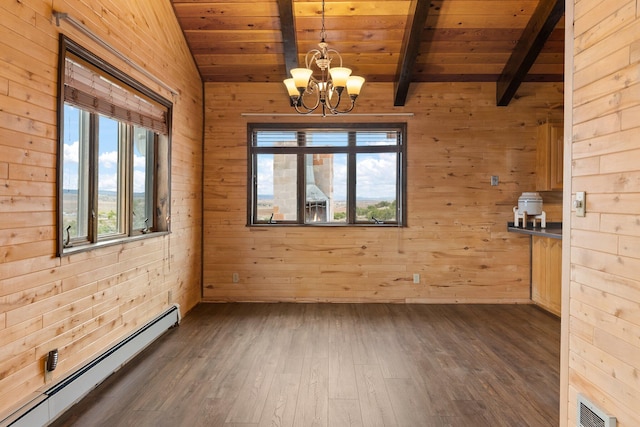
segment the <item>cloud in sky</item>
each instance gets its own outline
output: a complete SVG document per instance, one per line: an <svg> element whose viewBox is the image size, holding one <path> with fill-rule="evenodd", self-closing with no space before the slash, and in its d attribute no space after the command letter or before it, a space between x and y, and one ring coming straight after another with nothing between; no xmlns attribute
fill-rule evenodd
<svg viewBox="0 0 640 427"><path fill-rule="evenodd" d="M118 187L118 178L116 173L100 173L98 179L98 184L99 188L98 191L117 191Z"/></svg>
<svg viewBox="0 0 640 427"><path fill-rule="evenodd" d="M334 195L334 199L339 200L346 200L347 184L347 172L346 155L334 155L333 172L334 170L333 185Z"/></svg>
<svg viewBox="0 0 640 427"><path fill-rule="evenodd" d="M392 153L383 153L379 154L359 154L357 157L357 175L356 179L357 185L357 194L358 198L386 198L391 200L395 199L396 191L396 183L395 174L391 174L390 171L394 171L396 166L396 154Z"/></svg>
<svg viewBox="0 0 640 427"><path fill-rule="evenodd" d="M143 156L139 156L135 154L134 155L134 169L138 168L143 169L145 169L146 165L146 158Z"/></svg>
<svg viewBox="0 0 640 427"><path fill-rule="evenodd" d="M118 151L111 151L109 152L100 153L99 158L99 164L100 170L107 169L112 169L117 167L118 159Z"/></svg>
<svg viewBox="0 0 640 427"><path fill-rule="evenodd" d="M77 164L79 160L79 143L76 139L72 144L64 144L64 158L65 164L68 162Z"/></svg>
<svg viewBox="0 0 640 427"><path fill-rule="evenodd" d="M141 170L134 170L133 185L133 189L134 193L141 193L145 191L145 178L146 180L145 172Z"/></svg>
<svg viewBox="0 0 640 427"><path fill-rule="evenodd" d="M258 155L257 176L258 189L257 190L259 195L270 195L274 194L273 184L273 155Z"/></svg>
<svg viewBox="0 0 640 427"><path fill-rule="evenodd" d="M118 187L117 184L117 167L118 155L117 151L110 151L99 154L99 169L100 173L99 180L99 189L106 191L116 191ZM79 141L75 141L70 144L64 144L64 189L77 190L78 184ZM135 155L133 160L134 164L134 183L133 181L134 192L141 192L145 191L145 177L146 159L142 156Z"/></svg>

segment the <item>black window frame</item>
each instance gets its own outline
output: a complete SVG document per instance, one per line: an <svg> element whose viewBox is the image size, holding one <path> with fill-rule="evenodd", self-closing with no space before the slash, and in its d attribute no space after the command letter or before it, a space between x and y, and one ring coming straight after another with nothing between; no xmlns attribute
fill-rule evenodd
<svg viewBox="0 0 640 427"><path fill-rule="evenodd" d="M247 226L280 226L341 227L348 226L407 227L406 211L407 193L406 170L407 164L406 151L407 123L329 123L321 124L305 123L301 124L291 123L248 123L247 128L248 165L247 170L247 186L248 190L247 203ZM347 217L345 222L307 222L305 218L305 170L304 166L306 154L334 154L336 153L346 153L348 162L347 183ZM397 182L396 191L396 221L379 221L372 219L358 222L356 212L356 155L363 153L386 153L384 152L397 154L396 169ZM258 220L257 167L257 158L258 154L295 154L297 158L297 212L295 221ZM255 141L255 133L260 131L305 132L320 132L324 130L335 131L344 131L349 133L347 146L303 146L305 145L276 147L270 146L256 146ZM397 143L391 151L390 146L356 145L355 132L392 131L397 132ZM298 135L298 142L306 139Z"/></svg>
<svg viewBox="0 0 640 427"><path fill-rule="evenodd" d="M57 120L58 136L57 178L57 256L62 256L129 241L153 237L170 233L171 179L171 136L173 103L61 33L59 43ZM97 178L99 171L97 161L97 122L100 117L108 117L96 112L90 112L77 105L67 102L65 98L65 69L68 58L82 62L84 66L93 69L96 74L101 75L133 94L156 104L165 111L163 121L163 129L160 134L146 118L138 118L141 124L135 124L136 120L126 123L116 117L111 118L118 123L118 138L127 141L122 151L118 151L124 166L118 172L118 176L125 179L122 193L117 203L122 204L123 226L118 232L110 234L100 234L97 230L96 210L98 201ZM89 225L87 236L79 239L71 239L63 226L64 179L65 109L67 104L89 115L88 141L85 150L88 150L86 194L78 197L87 197L86 221ZM147 131L146 150L152 149L154 153L145 155L145 175L151 175L151 185L147 179L145 186L145 203L149 209L146 226L142 227L139 220L134 221L133 160L134 143L133 136L136 127Z"/></svg>

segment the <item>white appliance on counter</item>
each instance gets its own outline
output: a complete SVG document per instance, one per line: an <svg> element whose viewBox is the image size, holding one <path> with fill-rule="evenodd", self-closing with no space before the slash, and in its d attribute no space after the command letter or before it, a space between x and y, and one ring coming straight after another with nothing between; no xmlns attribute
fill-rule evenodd
<svg viewBox="0 0 640 427"><path fill-rule="evenodd" d="M514 227L520 227L520 220L522 220L522 228L526 228L528 219L532 219L533 226L535 229L538 220L540 220L541 228L546 228L546 213L542 210L543 200L539 193L535 192L523 192L518 200L518 206L513 208L514 216Z"/></svg>

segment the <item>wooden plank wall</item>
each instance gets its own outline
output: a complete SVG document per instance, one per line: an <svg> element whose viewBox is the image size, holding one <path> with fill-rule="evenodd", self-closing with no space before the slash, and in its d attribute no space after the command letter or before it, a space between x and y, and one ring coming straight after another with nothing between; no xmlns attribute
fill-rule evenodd
<svg viewBox="0 0 640 427"><path fill-rule="evenodd" d="M9 412L44 386L43 356L54 347L60 350L60 361L53 379L59 378L141 326L175 302L180 304L184 313L200 300L201 239L202 84L168 0L97 0L89 2L77 0L22 0L0 2L0 214L0 413ZM55 257L56 217L56 171L57 139L56 118L58 33L64 33L168 98L172 95L63 22L59 28L52 17L54 2L56 10L67 12L124 54L179 91L179 95L174 101L172 160L172 234L60 258Z"/></svg>
<svg viewBox="0 0 640 427"><path fill-rule="evenodd" d="M572 192L587 191L586 217L571 216L571 235L568 322L568 368L562 376L569 379L567 425L576 426L576 394L582 393L607 412L617 417L619 427L628 427L640 425L640 309L640 229L638 225L640 202L640 97L640 2L633 0L606 2L594 0L575 1L573 96L571 156L572 168Z"/></svg>
<svg viewBox="0 0 640 427"><path fill-rule="evenodd" d="M205 83L205 123L203 295L205 301L342 301L437 302L524 302L529 300L529 239L525 236L506 232L507 221L513 221L512 207L516 205L519 193L534 189L536 130L538 121L563 112L549 107L562 102L562 84L524 84L509 107L495 107L495 83L412 84L406 107L393 108L393 84L378 83L365 85L355 113L414 113L414 117L370 116L349 116L324 118L269 116L248 116L241 113L289 113L288 98L281 84L227 84ZM247 123L283 121L319 122L340 121L406 121L408 125L408 228L277 227L246 227L247 165ZM545 206L551 220L561 220L561 199L550 197L556 202ZM500 186L490 187L490 175L499 175ZM421 284L412 284L413 273L421 274ZM238 273L240 281L233 284L232 273Z"/></svg>

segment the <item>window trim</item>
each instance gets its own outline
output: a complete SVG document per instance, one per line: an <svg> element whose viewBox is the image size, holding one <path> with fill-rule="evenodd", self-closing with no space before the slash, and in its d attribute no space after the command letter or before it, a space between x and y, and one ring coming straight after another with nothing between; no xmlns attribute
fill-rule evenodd
<svg viewBox="0 0 640 427"><path fill-rule="evenodd" d="M407 159L406 153L407 141L407 122L390 122L388 123L325 123L321 124L311 123L247 123L247 212L246 225L252 227L293 226L316 227L360 227L364 226L387 227L407 227L407 221L407 181L406 177ZM303 132L329 130L343 130L347 132L362 132L378 130L396 130L399 134L398 148L394 151L398 156L397 221L377 223L369 222L345 222L307 223L304 219L304 207L302 203L297 203L297 221L280 221L273 223L256 221L257 197L257 181L253 175L256 171L255 154L273 152L273 147L261 147L253 146L253 133L257 130L277 130ZM334 153L346 153L348 157L354 157L346 161L355 163L355 154L381 152L376 146L357 146L350 141L347 146L277 147L282 154L290 153L302 155L311 154ZM348 217L355 218L356 202L355 198L356 176L356 168L352 167L348 169L347 188L347 206L349 210ZM297 200L304 198L304 165L297 161Z"/></svg>
<svg viewBox="0 0 640 427"><path fill-rule="evenodd" d="M171 144L173 103L152 90L137 80L117 68L63 34L60 33L58 59L58 89L57 110L58 148L57 163L56 238L56 250L59 257L107 246L164 235L171 233ZM154 191L152 208L154 212L154 229L145 233L138 229L133 230L133 223L131 206L132 190L126 188L123 202L125 206L122 220L129 234L119 234L109 238L99 238L95 235L89 218L88 242L72 247L64 248L63 211L62 201L63 197L64 125L65 95L65 65L68 56L75 56L110 78L116 83L125 85L128 89L145 97L166 109L166 134L162 143L166 143L166 149L159 150L160 138L156 130L153 143L155 167L153 173L154 180L159 180L153 186ZM97 192L95 174L90 174L88 184L88 192ZM89 150L89 162L97 162L97 156L91 153L95 148L90 143ZM124 167L133 167L131 155L127 153ZM95 141L98 135L89 135L90 141ZM94 122L94 112L88 121ZM97 171L95 164L88 166ZM133 174L132 170L124 174ZM161 187L162 194L157 190ZM94 132L98 128L94 126Z"/></svg>

